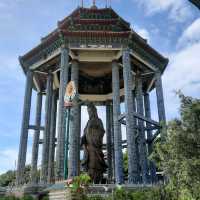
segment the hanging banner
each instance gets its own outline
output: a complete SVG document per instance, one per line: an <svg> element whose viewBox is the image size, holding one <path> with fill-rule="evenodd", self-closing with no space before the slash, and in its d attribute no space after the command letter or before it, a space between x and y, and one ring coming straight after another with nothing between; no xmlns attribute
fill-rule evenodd
<svg viewBox="0 0 200 200"><path fill-rule="evenodd" d="M67 107L72 107L73 105L73 100L75 97L77 93L76 87L74 81L70 81L67 85L64 98L64 106Z"/></svg>

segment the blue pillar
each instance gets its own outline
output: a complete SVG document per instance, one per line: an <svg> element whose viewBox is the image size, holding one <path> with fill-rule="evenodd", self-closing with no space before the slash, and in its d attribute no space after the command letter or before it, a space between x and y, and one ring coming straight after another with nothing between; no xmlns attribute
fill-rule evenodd
<svg viewBox="0 0 200 200"><path fill-rule="evenodd" d="M161 72L158 70L156 73L156 79L155 86L156 88L157 102L158 113L159 121L163 127L163 128L161 132L161 139L164 140L165 140L167 132L166 129L166 118L164 102L164 97L163 92L162 81Z"/></svg>
<svg viewBox="0 0 200 200"><path fill-rule="evenodd" d="M130 49L124 49L123 52L123 66L124 86L125 105L126 123L126 129L127 141L128 161L128 181L130 184L134 184L138 183L139 179L138 166L137 152L136 145L136 134L134 121L133 110L133 91L132 93L133 87L133 76L131 72Z"/></svg>
<svg viewBox="0 0 200 200"><path fill-rule="evenodd" d="M148 171L147 154L147 149L145 133L144 127L144 123L143 121L138 119L138 132L139 154L139 158L142 178L142 182L145 184L149 183L148 182ZM143 95L142 80L140 76L137 76L136 79L137 84L136 85L136 90L137 108L137 112L142 116L144 116L144 110Z"/></svg>
<svg viewBox="0 0 200 200"><path fill-rule="evenodd" d="M54 158L55 152L55 147L56 137L55 139L56 131L56 125L57 107L57 90L54 90L53 92L52 99L51 116L50 133L49 153L48 170L48 180L47 178L48 183L53 183L55 180L55 173L54 175L55 168L54 164L55 162Z"/></svg>
<svg viewBox="0 0 200 200"><path fill-rule="evenodd" d="M69 53L67 48L66 47L62 47L61 52L61 56L60 73L60 77L59 96L58 115L57 133L58 133L57 143L56 156L56 179L58 180L62 180L64 177L64 153L65 129L65 117L64 98L65 92L68 81L69 61Z"/></svg>
<svg viewBox="0 0 200 200"><path fill-rule="evenodd" d="M114 142L115 160L115 175L116 183L119 184L123 184L124 182L123 163L122 143L121 127L119 122L120 110L120 93L119 70L119 66L117 62L113 61L112 64L112 80L113 98L113 119L114 137Z"/></svg>
<svg viewBox="0 0 200 200"><path fill-rule="evenodd" d="M31 103L32 92L33 82L33 72L29 70L26 75L26 86L24 98L23 116L22 120L21 133L19 150L18 159L17 169L16 180L16 184L19 185L24 183L24 178L25 168L26 158L27 148L28 134L30 117Z"/></svg>
<svg viewBox="0 0 200 200"><path fill-rule="evenodd" d="M108 172L108 182L109 184L112 180L113 169L112 164L112 138L111 127L112 129L111 124L111 106L109 102L107 102L106 107L106 138L107 146L106 144L107 150L107 156Z"/></svg>
<svg viewBox="0 0 200 200"><path fill-rule="evenodd" d="M151 119L151 113L150 100L149 93L145 93L144 96L144 101L145 113L145 117L147 117L147 118ZM154 183L157 181L156 172L156 167L154 163L155 162L149 161L149 168L150 180L153 184ZM151 124L147 123L146 124L148 130L147 131L148 150L148 155L150 156L153 150L153 147L151 142L150 142L153 136L152 133L153 132L149 129L151 128Z"/></svg>
<svg viewBox="0 0 200 200"><path fill-rule="evenodd" d="M115 156L114 141L114 133L113 118L113 102L111 102L110 109L110 118L111 132L111 141L112 155L112 180L115 180Z"/></svg>
<svg viewBox="0 0 200 200"><path fill-rule="evenodd" d="M37 97L36 114L35 125L37 128L34 132L33 145L32 150L32 154L31 171L31 181L33 184L37 183L37 171L38 157L39 145L40 133L41 119L42 103L42 93L40 92L38 92Z"/></svg>
<svg viewBox="0 0 200 200"><path fill-rule="evenodd" d="M41 183L47 183L48 169L49 153L50 135L51 114L52 101L53 85L53 76L51 72L48 73L47 82L46 94L45 109L45 129L43 135L43 143L42 154L41 171Z"/></svg>
<svg viewBox="0 0 200 200"><path fill-rule="evenodd" d="M69 152L68 171L68 177L70 178L79 175L79 171L80 155L80 107L78 104L78 95L77 95L74 100L74 105L71 109L71 115L72 117L70 122L70 126L69 145ZM71 70L71 80L74 81L77 91L78 93L78 87L79 71L78 62L74 60L72 61Z"/></svg>

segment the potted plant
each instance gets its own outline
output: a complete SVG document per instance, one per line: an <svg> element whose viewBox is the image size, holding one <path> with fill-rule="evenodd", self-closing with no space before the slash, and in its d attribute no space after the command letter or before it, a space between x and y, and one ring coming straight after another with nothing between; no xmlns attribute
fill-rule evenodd
<svg viewBox="0 0 200 200"><path fill-rule="evenodd" d="M82 174L79 176L77 176L72 179L68 179L66 182L67 196L66 194L67 200L82 200L86 199L86 192L90 183L91 183L91 177L86 174Z"/></svg>

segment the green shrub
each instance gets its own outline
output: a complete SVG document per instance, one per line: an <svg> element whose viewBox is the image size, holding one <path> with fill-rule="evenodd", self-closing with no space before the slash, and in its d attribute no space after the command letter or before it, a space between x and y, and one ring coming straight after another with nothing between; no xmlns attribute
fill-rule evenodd
<svg viewBox="0 0 200 200"><path fill-rule="evenodd" d="M88 197L87 200L107 200L107 198L102 197L98 195L96 196Z"/></svg>
<svg viewBox="0 0 200 200"><path fill-rule="evenodd" d="M126 200L124 199L128 200L132 200L133 199L132 196L131 192L129 192L124 189L120 187L117 187L109 197L104 200Z"/></svg>
<svg viewBox="0 0 200 200"><path fill-rule="evenodd" d="M67 182L67 189L71 189L71 191L77 193L77 192L80 193L84 193L85 191L91 183L91 179L90 176L89 176L85 173L84 173L79 176L77 176L72 179L68 179Z"/></svg>
<svg viewBox="0 0 200 200"><path fill-rule="evenodd" d="M1 197L0 200L21 200L19 198L12 196L9 196L5 197Z"/></svg>
<svg viewBox="0 0 200 200"><path fill-rule="evenodd" d="M48 196L46 196L41 199L43 200L49 200Z"/></svg>
<svg viewBox="0 0 200 200"><path fill-rule="evenodd" d="M138 190L130 193L132 194L130 195L132 200L147 200L148 196L146 191L140 190Z"/></svg>
<svg viewBox="0 0 200 200"><path fill-rule="evenodd" d="M5 197L0 197L0 200L34 200L34 198L30 196L25 196L21 198L19 198L12 196L9 196Z"/></svg>
<svg viewBox="0 0 200 200"><path fill-rule="evenodd" d="M122 188L118 187L108 198L103 198L106 200L179 200L177 199L173 199L169 194L169 192L167 193L165 188L163 187L156 187L150 188L136 189L129 191L126 190ZM186 199L189 200L191 199ZM181 198L180 200L182 200Z"/></svg>
<svg viewBox="0 0 200 200"><path fill-rule="evenodd" d="M26 195L26 196L23 197L19 200L33 200L35 199L31 196Z"/></svg>

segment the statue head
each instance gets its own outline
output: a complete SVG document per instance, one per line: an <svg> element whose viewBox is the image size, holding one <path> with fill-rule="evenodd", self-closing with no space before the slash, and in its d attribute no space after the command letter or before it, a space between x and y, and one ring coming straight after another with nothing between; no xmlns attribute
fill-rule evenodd
<svg viewBox="0 0 200 200"><path fill-rule="evenodd" d="M97 110L94 104L90 102L90 103L87 104L87 109L89 117L89 119L94 118L98 118L97 111Z"/></svg>

